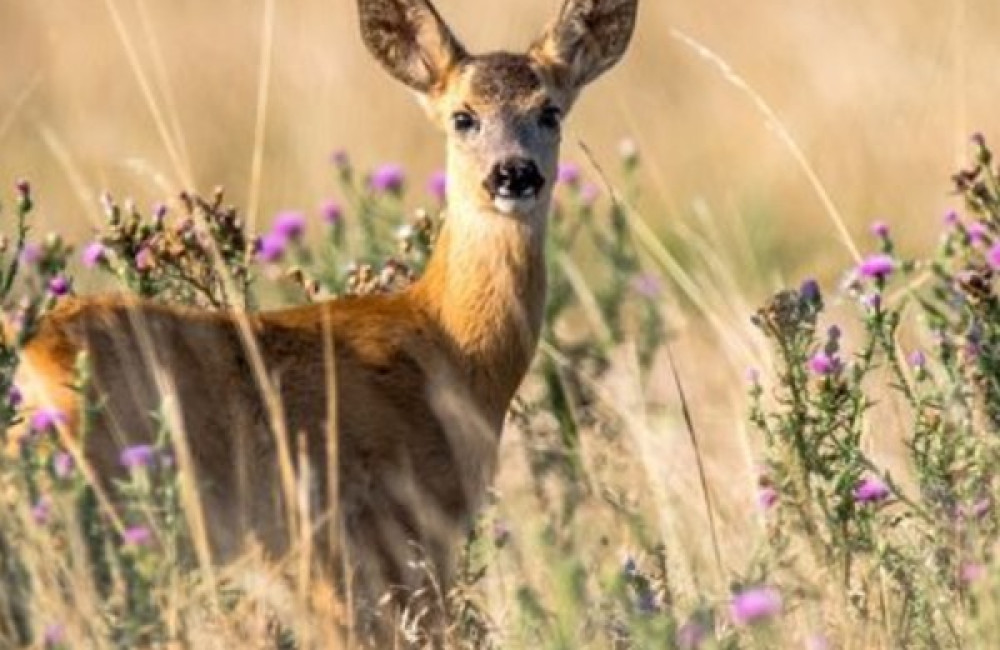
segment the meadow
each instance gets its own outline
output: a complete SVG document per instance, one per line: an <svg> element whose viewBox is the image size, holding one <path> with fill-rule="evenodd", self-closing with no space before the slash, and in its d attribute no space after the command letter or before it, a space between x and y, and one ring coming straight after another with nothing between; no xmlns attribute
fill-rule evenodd
<svg viewBox="0 0 1000 650"><path fill-rule="evenodd" d="M448 595L450 648L990 648L1000 633L1000 571L996 569L1000 314L993 275L1000 267L1000 192L989 138L996 133L993 75L1000 6L983 0L943 3L757 2L644 3L635 46L619 69L586 94L570 122L550 244L551 301L539 357L511 415L491 503L465 545L457 590ZM354 3L178 2L29 3L0 0L0 37L8 61L0 77L0 192L5 310L23 335L66 294L113 290L203 306L273 306L396 288L421 270L444 208L433 174L443 160L439 139L413 101L370 62L356 34ZM127 459L133 480L121 486L130 526L114 531L82 476L51 437L58 414L22 412L11 380L22 338L0 344L0 417L5 425L24 419L38 435L0 460L0 647L351 647L338 626L344 614L308 573L249 554L243 562L219 570L199 563L167 443ZM469 45L486 49L526 44L556 5L520 0L476 6L442 0L440 6ZM303 225L270 240L290 213Z"/></svg>

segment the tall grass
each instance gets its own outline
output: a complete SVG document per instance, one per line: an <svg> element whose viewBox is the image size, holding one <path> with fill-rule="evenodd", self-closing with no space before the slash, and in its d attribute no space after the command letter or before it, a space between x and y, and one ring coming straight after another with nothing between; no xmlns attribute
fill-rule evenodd
<svg viewBox="0 0 1000 650"><path fill-rule="evenodd" d="M447 647L637 648L850 647L912 648L988 647L997 634L997 429L1000 422L1000 315L993 274L1000 266L1000 187L993 155L979 135L971 143L971 164L953 177L963 204L941 224L938 248L915 256L900 251L887 224L875 224L860 261L840 287L822 287L812 279L776 295L751 318L724 266L695 232L664 245L634 209L642 154L634 147L623 147L620 189L594 183L573 165L562 168L549 251L551 290L541 353L510 415L500 477L480 518L465 541L447 603ZM412 180L398 167L363 171L341 153L330 170L342 198L315 215L292 211L279 213L269 230L255 235L219 193L205 200L190 193L148 212L105 196L103 228L76 253L56 234L37 239L32 231L33 208L44 199L26 181L17 184L10 209L15 227L3 244L2 287L9 323L0 350L0 406L5 454L0 460L0 645L18 647L352 647L346 603L305 564L277 561L248 547L245 558L217 570L199 558L199 533L189 512L170 414L151 413L163 430L157 444L122 451L129 477L107 496L87 474L79 447L61 431L65 415L47 408L24 411L13 378L20 350L46 312L72 292L76 277L102 272L108 284L152 300L224 309L305 302L348 294L395 291L419 275L433 247L443 205L435 193L416 214L403 209ZM746 398L706 414L702 383L737 370L698 368L696 353L676 347L672 332L679 311L711 325L721 346L757 367L746 376ZM598 254L604 263L584 271L575 260ZM88 386L87 359L81 359L77 390ZM687 306L670 306L670 296L687 293ZM721 422L731 437L707 436ZM701 261L675 262L701 250Z"/></svg>

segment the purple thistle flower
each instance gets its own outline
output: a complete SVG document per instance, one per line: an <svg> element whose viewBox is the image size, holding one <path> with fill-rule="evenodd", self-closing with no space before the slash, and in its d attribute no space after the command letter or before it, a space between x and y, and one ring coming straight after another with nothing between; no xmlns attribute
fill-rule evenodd
<svg viewBox="0 0 1000 650"><path fill-rule="evenodd" d="M820 351L811 357L808 363L810 370L815 374L821 376L828 376L834 374L840 370L841 366L839 359L824 352Z"/></svg>
<svg viewBox="0 0 1000 650"><path fill-rule="evenodd" d="M64 625L56 623L47 625L44 631L43 638L43 643L46 648L53 648L62 644L66 641L66 631Z"/></svg>
<svg viewBox="0 0 1000 650"><path fill-rule="evenodd" d="M945 225L950 228L957 226L959 223L959 214L953 210L946 213L943 220Z"/></svg>
<svg viewBox="0 0 1000 650"><path fill-rule="evenodd" d="M573 163L559 164L557 178L559 183L572 187L575 187L579 185L581 178L581 172L579 166Z"/></svg>
<svg viewBox="0 0 1000 650"><path fill-rule="evenodd" d="M918 369L923 369L926 365L927 361L926 356L922 350L916 350L909 355L908 360L911 367Z"/></svg>
<svg viewBox="0 0 1000 650"><path fill-rule="evenodd" d="M988 232L986 225L979 221L974 221L968 225L966 229L970 244L977 245L982 243L986 240Z"/></svg>
<svg viewBox="0 0 1000 650"><path fill-rule="evenodd" d="M984 135L980 132L976 132L970 137L970 141L975 145L980 148L986 148L986 139Z"/></svg>
<svg viewBox="0 0 1000 650"><path fill-rule="evenodd" d="M145 526L138 525L129 527L124 530L122 534L122 539L124 544L130 546L144 546L150 543L152 539L152 534L149 528Z"/></svg>
<svg viewBox="0 0 1000 650"><path fill-rule="evenodd" d="M968 562L963 564L960 569L960 579L964 584L969 585L982 579L987 574L987 570L985 566L981 564Z"/></svg>
<svg viewBox="0 0 1000 650"><path fill-rule="evenodd" d="M890 234L890 227L885 221L875 221L870 228L870 232L876 237L882 239L887 239Z"/></svg>
<svg viewBox="0 0 1000 650"><path fill-rule="evenodd" d="M31 266L40 262L43 256L43 251L41 246L34 242L27 242L24 246L20 254L19 260L23 265Z"/></svg>
<svg viewBox="0 0 1000 650"><path fill-rule="evenodd" d="M765 486L758 489L757 498L758 506L762 511L766 512L772 509L779 501L779 493L773 487Z"/></svg>
<svg viewBox="0 0 1000 650"><path fill-rule="evenodd" d="M275 233L268 233L258 239L255 247L258 259L266 263L274 263L280 260L284 256L287 246L287 239L279 234Z"/></svg>
<svg viewBox="0 0 1000 650"><path fill-rule="evenodd" d="M981 519L987 516L992 508L992 500L988 497L983 497L974 503L971 509L971 514L977 519Z"/></svg>
<svg viewBox="0 0 1000 650"><path fill-rule="evenodd" d="M139 250L135 255L134 260L134 264L136 269L141 272L151 270L155 265L155 260L153 252L148 246L142 245Z"/></svg>
<svg viewBox="0 0 1000 650"><path fill-rule="evenodd" d="M155 459L156 453L156 449L151 445L142 444L128 447L127 447L120 452L119 461L122 466L129 469L135 469L147 467L151 465Z"/></svg>
<svg viewBox="0 0 1000 650"><path fill-rule="evenodd" d="M896 263L891 256L884 254L876 254L868 257L862 262L858 268L859 273L864 277L875 279L883 279L892 273L896 267Z"/></svg>
<svg viewBox="0 0 1000 650"><path fill-rule="evenodd" d="M8 392L8 404L13 408L18 408L23 402L23 395L17 384L12 384Z"/></svg>
<svg viewBox="0 0 1000 650"><path fill-rule="evenodd" d="M31 192L31 185L29 181L25 179L20 179L16 182L15 186L18 193L22 198L30 198Z"/></svg>
<svg viewBox="0 0 1000 650"><path fill-rule="evenodd" d="M677 631L675 640L678 648L682 650L697 650L704 642L708 636L708 629L699 621L692 619L683 624Z"/></svg>
<svg viewBox="0 0 1000 650"><path fill-rule="evenodd" d="M330 226L334 226L340 223L343 218L343 209L340 204L332 200L328 200L322 204L320 211L323 221Z"/></svg>
<svg viewBox="0 0 1000 650"><path fill-rule="evenodd" d="M811 303L818 303L821 299L821 291L818 282L814 279L806 279L801 285L799 289L799 293L802 300Z"/></svg>
<svg viewBox="0 0 1000 650"><path fill-rule="evenodd" d="M68 479L72 474L75 468L75 459L68 453L60 451L54 454L52 461L53 471L57 478L64 479Z"/></svg>
<svg viewBox="0 0 1000 650"><path fill-rule="evenodd" d="M1000 242L991 247L991 248L987 254L987 262L993 270L1000 270Z"/></svg>
<svg viewBox="0 0 1000 650"><path fill-rule="evenodd" d="M750 588L734 596L730 603L730 614L733 621L736 625L743 626L751 625L765 621L776 616L781 613L783 605L781 595L776 589L769 587Z"/></svg>
<svg viewBox="0 0 1000 650"><path fill-rule="evenodd" d="M66 416L62 411L54 407L41 407L33 415L30 421L30 430L36 433L44 433L56 428L58 426L66 423Z"/></svg>
<svg viewBox="0 0 1000 650"><path fill-rule="evenodd" d="M158 203L153 206L153 218L155 222L159 225L163 222L167 215L168 211L168 206L163 203Z"/></svg>
<svg viewBox="0 0 1000 650"><path fill-rule="evenodd" d="M105 261L107 253L105 246L101 243L96 241L88 244L81 254L82 261L85 267L89 268L93 268Z"/></svg>
<svg viewBox="0 0 1000 650"><path fill-rule="evenodd" d="M656 274L650 273L642 273L635 276L632 281L632 289L639 295L644 298L651 300L657 299L660 295L662 291L662 283L660 279Z"/></svg>
<svg viewBox="0 0 1000 650"><path fill-rule="evenodd" d="M853 495L855 500L860 503L864 504L882 502L890 496L890 491L887 485L880 479L872 475L861 480L854 489Z"/></svg>
<svg viewBox="0 0 1000 650"><path fill-rule="evenodd" d="M439 170L433 173L428 180L427 187L428 192L438 201L443 203L446 199L448 182L446 172Z"/></svg>
<svg viewBox="0 0 1000 650"><path fill-rule="evenodd" d="M271 232L282 237L287 241L295 241L302 237L304 233L306 225L306 221L305 217L301 212L293 211L284 211L277 215L273 223Z"/></svg>
<svg viewBox="0 0 1000 650"><path fill-rule="evenodd" d="M371 189L378 193L389 193L398 195L402 193L405 182L405 172L402 166L394 163L382 164L372 174L369 181Z"/></svg>
<svg viewBox="0 0 1000 650"><path fill-rule="evenodd" d="M51 501L47 496L42 496L31 509L31 513L32 519L37 525L42 526L46 525L49 521L51 516Z"/></svg>
<svg viewBox="0 0 1000 650"><path fill-rule="evenodd" d="M52 295L60 297L67 295L70 290L70 282L64 275L60 274L51 278L48 284L48 290Z"/></svg>
<svg viewBox="0 0 1000 650"><path fill-rule="evenodd" d="M331 154L330 161L335 167L342 171L347 169L350 167L351 163L349 156L345 149L338 149Z"/></svg>
<svg viewBox="0 0 1000 650"><path fill-rule="evenodd" d="M867 308L872 311L878 311L882 305L882 298L880 294L876 293L863 295L861 302Z"/></svg>
<svg viewBox="0 0 1000 650"><path fill-rule="evenodd" d="M580 201L584 207L591 207L596 203L600 195L600 188L593 183L588 182L583 184L580 193Z"/></svg>

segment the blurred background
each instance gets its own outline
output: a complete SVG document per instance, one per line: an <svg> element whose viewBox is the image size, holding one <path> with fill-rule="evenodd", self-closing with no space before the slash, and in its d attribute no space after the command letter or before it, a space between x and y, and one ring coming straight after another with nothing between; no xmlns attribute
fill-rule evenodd
<svg viewBox="0 0 1000 650"><path fill-rule="evenodd" d="M586 92L568 126L564 156L592 169L578 143L586 143L601 166L617 170L617 142L628 137L639 142L646 176L640 208L659 234L709 211L725 231L736 222L761 246L778 277L804 269L838 268L851 257L837 241L828 212L788 143L774 132L780 122L855 234L876 218L893 223L904 244L924 243L950 201L948 175L964 158L969 133L993 128L997 103L995 62L1000 59L1000 4L990 0L882 0L878 2L809 0L675 1L645 0L636 41L624 63ZM335 190L329 155L345 148L362 167L390 161L406 164L418 201L427 176L442 165L442 143L407 90L391 81L369 58L358 35L355 3L349 0L283 2L112 0L97 2L0 0L0 183L27 176L40 189L42 221L81 239L100 213L97 198L104 189L147 206L189 186L206 193L218 185L260 225L283 208L313 210ZM557 0L480 3L439 0L440 8L472 51L525 47L559 8ZM771 118L715 65L675 36L680 33L710 49L774 112Z"/></svg>

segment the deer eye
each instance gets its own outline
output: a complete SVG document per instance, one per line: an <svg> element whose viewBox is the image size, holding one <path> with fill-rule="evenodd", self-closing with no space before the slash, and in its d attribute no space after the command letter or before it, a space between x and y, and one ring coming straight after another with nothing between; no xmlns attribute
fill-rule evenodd
<svg viewBox="0 0 1000 650"><path fill-rule="evenodd" d="M539 123L543 128L552 129L557 129L560 127L562 116L561 110L554 106L550 106L543 109L539 118Z"/></svg>
<svg viewBox="0 0 1000 650"><path fill-rule="evenodd" d="M470 112L466 111L458 111L452 115L452 122L456 131L463 134L472 132L478 129L479 123L477 117Z"/></svg>

